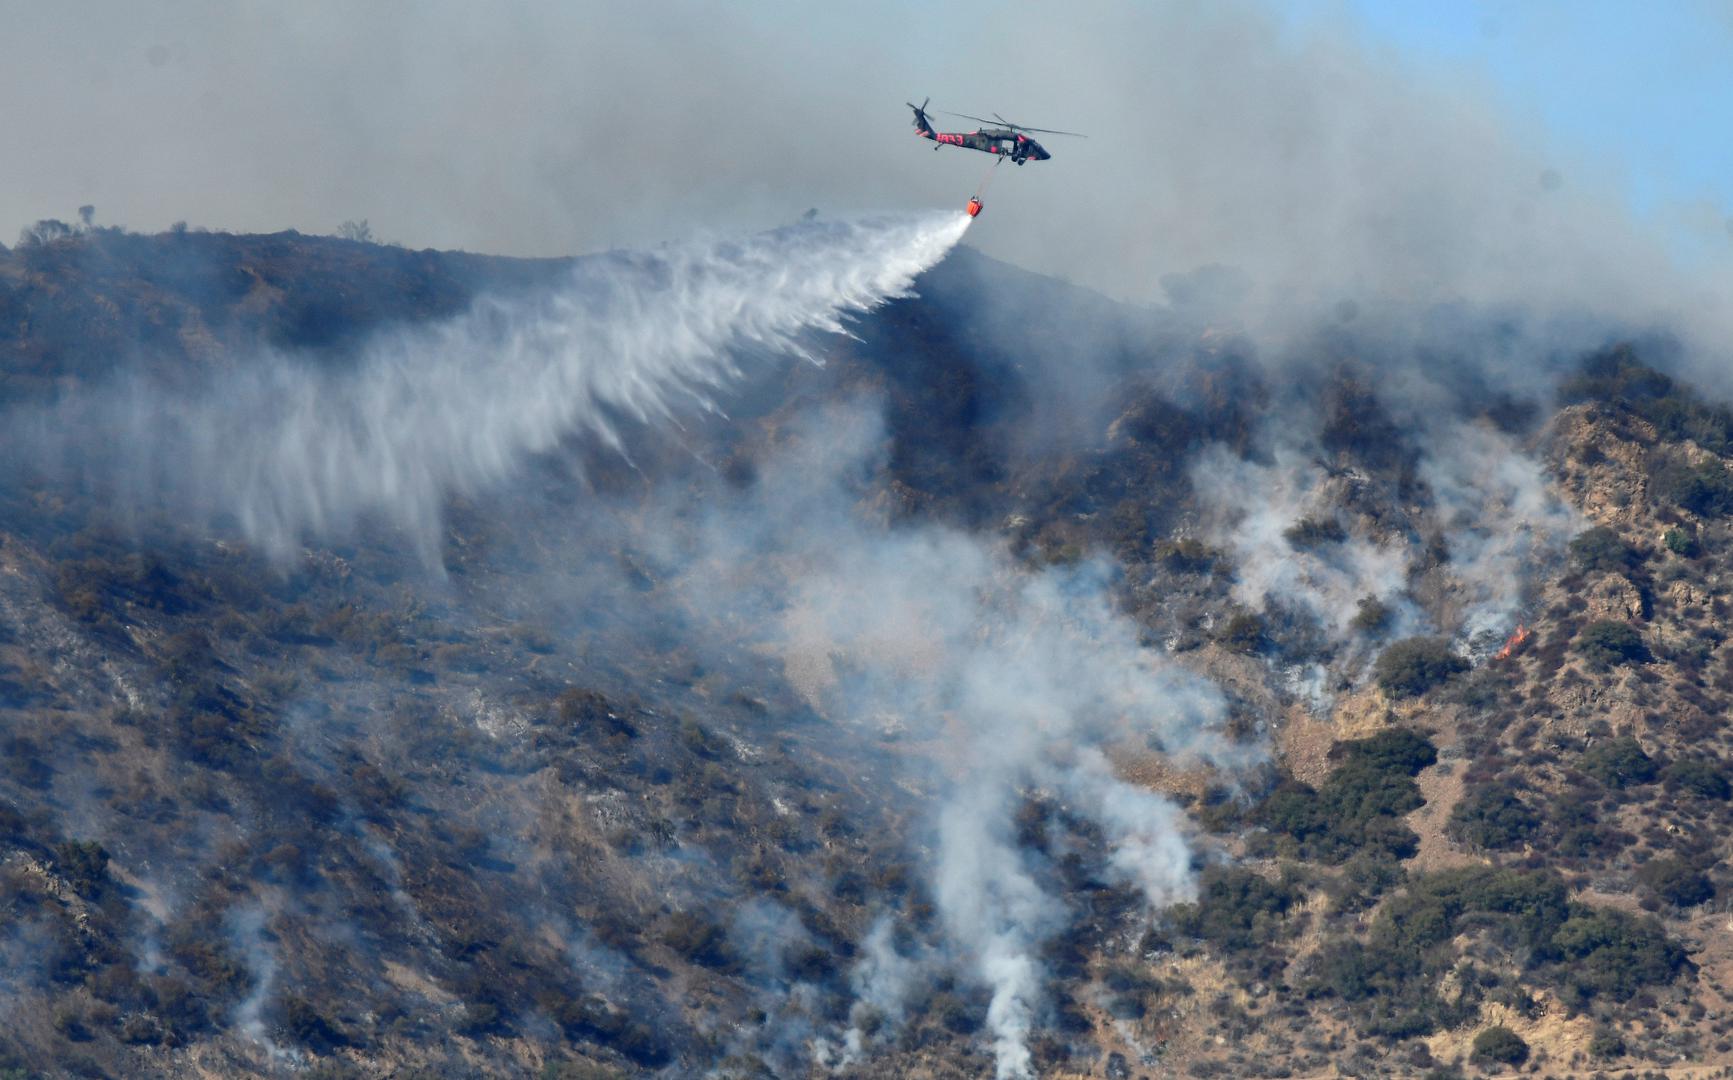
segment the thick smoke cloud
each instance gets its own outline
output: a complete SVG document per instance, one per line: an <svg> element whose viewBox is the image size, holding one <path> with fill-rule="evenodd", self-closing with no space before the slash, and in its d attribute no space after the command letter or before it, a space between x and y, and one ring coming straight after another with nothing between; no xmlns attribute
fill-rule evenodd
<svg viewBox="0 0 1733 1080"><path fill-rule="evenodd" d="M449 495L489 487L566 439L589 436L619 447L618 422L663 419L688 406L711 407L709 393L738 373L736 359L744 349L796 351L803 331L844 332L843 319L898 295L956 244L970 223L960 212L848 222L807 222L739 240L696 242L645 254L619 254L580 261L567 285L520 300L482 299L468 315L436 326L379 336L353 366L332 369L284 356L253 364L200 390L166 392L131 383L71 401L50 416L19 420L16 429L34 427L51 460L79 456L65 441L96 430L120 432L121 459L96 462L99 475L145 506L181 502L213 514L232 515L246 535L278 559L291 555L305 537L343 535L364 515L378 515L407 530L431 559L437 557L440 506Z"/></svg>
<svg viewBox="0 0 1733 1080"><path fill-rule="evenodd" d="M219 228L324 230L366 216L381 234L412 244L553 255L688 235L694 226L764 227L804 211L962 203L984 171L980 155L929 151L911 138L902 101L931 93L937 105L1090 133L1090 141L1054 139L1055 160L998 177L980 245L1009 260L1139 300L1180 299L1200 267L1228 267L1230 310L1246 324L1280 331L1322 312L1459 301L1668 324L1705 337L1726 326L1723 296L1733 265L1714 256L1682 273L1660 240L1632 218L1609 168L1551 143L1535 123L1488 95L1475 71L1410 67L1363 44L1346 21L1296 29L1270 4L886 5L863 8L588 3L515 5L508 11L470 5L241 7L196 3L161 12L118 4L24 11L9 25L13 59L0 79L0 115L11 135L0 216L20 224L91 201L104 219L154 229L180 217Z"/></svg>

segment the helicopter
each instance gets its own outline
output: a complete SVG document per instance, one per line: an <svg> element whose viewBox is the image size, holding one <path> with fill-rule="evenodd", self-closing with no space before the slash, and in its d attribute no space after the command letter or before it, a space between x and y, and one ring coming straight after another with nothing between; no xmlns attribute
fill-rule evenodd
<svg viewBox="0 0 1733 1080"><path fill-rule="evenodd" d="M947 145L969 148L1005 158L1020 166L1029 160L1048 160L1052 155L1035 140L1022 133L1029 132L1077 137L1087 137L1076 133L1037 128L1011 123L995 113L992 120L963 114L945 113L985 125L997 123L999 127L983 127L969 133L937 132L928 120L926 109L929 97L919 106L906 103L914 112L914 125L918 136L936 142L935 149Z"/></svg>

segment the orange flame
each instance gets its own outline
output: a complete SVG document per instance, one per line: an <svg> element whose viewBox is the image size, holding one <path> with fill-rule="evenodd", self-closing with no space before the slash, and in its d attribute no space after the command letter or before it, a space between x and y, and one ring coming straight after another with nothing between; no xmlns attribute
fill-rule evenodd
<svg viewBox="0 0 1733 1080"><path fill-rule="evenodd" d="M1495 656L1496 660L1507 660L1518 654L1526 644L1533 636L1533 632L1524 625L1520 623L1515 631Z"/></svg>

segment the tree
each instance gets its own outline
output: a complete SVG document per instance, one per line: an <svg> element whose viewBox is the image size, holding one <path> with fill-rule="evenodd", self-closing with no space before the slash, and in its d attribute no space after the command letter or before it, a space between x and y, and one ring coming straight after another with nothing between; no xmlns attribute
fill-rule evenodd
<svg viewBox="0 0 1733 1080"><path fill-rule="evenodd" d="M1706 876L1682 859L1670 856L1650 860L1637 870L1636 878L1666 902L1682 907L1690 907L1702 904L1714 896L1714 887Z"/></svg>
<svg viewBox="0 0 1733 1080"><path fill-rule="evenodd" d="M1593 747L1582 755L1580 768L1608 787L1618 789L1637 784L1649 783L1655 779L1659 770L1656 762L1642 748L1635 738L1627 736L1610 740Z"/></svg>
<svg viewBox="0 0 1733 1080"><path fill-rule="evenodd" d="M346 220L338 228L338 236L346 240L362 243L374 243L374 238L368 222L365 218L358 221L352 220Z"/></svg>
<svg viewBox="0 0 1733 1080"><path fill-rule="evenodd" d="M1412 637L1394 643L1381 654L1375 666L1377 682L1386 691L1400 697L1419 696L1457 674L1469 670L1469 663L1453 651L1445 639L1430 637Z"/></svg>
<svg viewBox="0 0 1733 1080"><path fill-rule="evenodd" d="M1588 625L1579 635L1574 648L1596 670L1605 670L1620 664L1649 662L1651 656L1640 632L1629 624L1618 620L1601 620Z"/></svg>
<svg viewBox="0 0 1733 1080"><path fill-rule="evenodd" d="M1664 770L1664 778L1667 785L1675 790L1703 798L1726 801L1733 793L1721 766L1709 759L1701 758L1677 759Z"/></svg>
<svg viewBox="0 0 1733 1080"><path fill-rule="evenodd" d="M41 246L74 235L75 230L67 223L54 219L42 219L20 231L19 247Z"/></svg>
<svg viewBox="0 0 1733 1080"><path fill-rule="evenodd" d="M1641 557L1637 551L1623 540L1615 530L1605 526L1597 526L1577 535L1569 544L1572 559L1581 570L1588 572L1625 572L1637 565Z"/></svg>
<svg viewBox="0 0 1733 1080"><path fill-rule="evenodd" d="M1519 798L1514 788L1505 781L1479 788L1455 805L1445 830L1453 838L1472 847L1487 850L1501 850L1516 847L1532 836L1541 824L1541 815Z"/></svg>
<svg viewBox="0 0 1733 1080"><path fill-rule="evenodd" d="M1389 629L1394 613L1390 607L1382 602L1374 595L1366 595L1357 602L1357 611L1350 624L1354 629L1370 636L1379 636Z"/></svg>
<svg viewBox="0 0 1733 1080"><path fill-rule="evenodd" d="M1529 1055L1529 1048L1525 1041L1512 1030L1501 1025L1487 1028L1478 1034L1473 1042L1472 1055L1477 1062L1517 1066L1526 1061Z"/></svg>
<svg viewBox="0 0 1733 1080"><path fill-rule="evenodd" d="M1702 517L1718 517L1733 513L1733 480L1724 464L1718 460L1707 460L1693 467L1679 461L1670 462L1657 471L1651 489L1660 497Z"/></svg>
<svg viewBox="0 0 1733 1080"><path fill-rule="evenodd" d="M1241 610L1229 618L1217 635L1217 641L1224 648L1234 653L1251 654L1259 651L1266 645L1266 639L1264 622L1257 614Z"/></svg>
<svg viewBox="0 0 1733 1080"><path fill-rule="evenodd" d="M61 844L56 850L59 871L79 895L88 899L97 897L106 886L109 855L101 845L94 841L74 841Z"/></svg>
<svg viewBox="0 0 1733 1080"><path fill-rule="evenodd" d="M1283 535L1293 549L1300 551L1312 550L1332 543L1340 543L1347 538L1346 530L1334 517L1312 518L1300 518L1296 523L1285 530Z"/></svg>
<svg viewBox="0 0 1733 1080"><path fill-rule="evenodd" d="M1683 557L1692 558L1700 553L1700 544L1695 531L1677 527L1666 529L1663 535L1663 541L1668 550Z"/></svg>

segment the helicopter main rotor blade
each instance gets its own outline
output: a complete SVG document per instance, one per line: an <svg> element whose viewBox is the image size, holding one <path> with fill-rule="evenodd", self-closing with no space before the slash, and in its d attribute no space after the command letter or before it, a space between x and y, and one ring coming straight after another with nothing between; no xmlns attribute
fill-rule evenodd
<svg viewBox="0 0 1733 1080"><path fill-rule="evenodd" d="M1061 135L1071 137L1088 138L1084 134L1053 129L1043 129L1016 124L1006 120L995 113L992 120L976 116L943 110L933 110L942 114L970 120L983 124L991 124L996 123L1012 130Z"/></svg>
<svg viewBox="0 0 1733 1080"><path fill-rule="evenodd" d="M996 121L970 115L957 113L944 110L934 110L942 113L946 115L967 119L984 124L994 124Z"/></svg>

